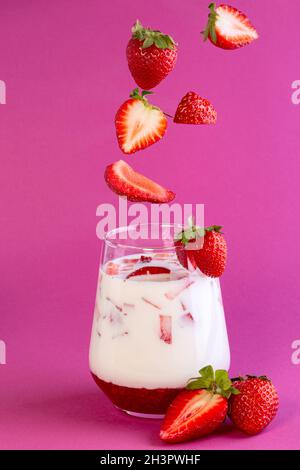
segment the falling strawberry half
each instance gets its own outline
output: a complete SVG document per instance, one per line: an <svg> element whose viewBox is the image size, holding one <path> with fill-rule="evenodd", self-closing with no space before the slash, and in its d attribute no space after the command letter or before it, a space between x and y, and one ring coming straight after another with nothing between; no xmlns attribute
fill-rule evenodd
<svg viewBox="0 0 300 470"><path fill-rule="evenodd" d="M163 34L159 31L148 28L144 28L138 19L132 29L132 37L129 41L126 52L129 69L137 85L143 89L148 90L159 84L173 69L175 65L177 57L177 47L173 39L168 35Z"/></svg>
<svg viewBox="0 0 300 470"><path fill-rule="evenodd" d="M213 370L212 366L206 366L199 371L200 377L191 380L187 385L185 390L179 393L171 404L168 409L160 431L160 438L164 441L170 443L178 443L194 439L211 433L217 429L225 420L228 408L228 400L231 395L239 393L233 386L226 370Z"/></svg>
<svg viewBox="0 0 300 470"><path fill-rule="evenodd" d="M144 90L140 95L138 87L132 91L129 99L123 103L117 112L115 119L116 134L120 148L126 154L130 154L143 149L157 142L164 136L167 126L167 120L163 112L157 107L151 105L148 101L145 96L152 93Z"/></svg>
<svg viewBox="0 0 300 470"><path fill-rule="evenodd" d="M205 228L204 229L193 225L193 224L179 233L174 241L177 257L179 261L185 268L194 269L199 268L204 275L211 277L220 277L223 273L225 269L227 256L227 247L225 239L221 231L222 227L215 225Z"/></svg>
<svg viewBox="0 0 300 470"><path fill-rule="evenodd" d="M172 201L176 195L172 191L168 190L146 177L132 169L127 163L122 160L120 160L106 167L104 177L106 182L110 189L121 196L127 197L127 200L141 202L164 203Z"/></svg>
<svg viewBox="0 0 300 470"><path fill-rule="evenodd" d="M214 2L209 5L210 12L208 16L208 22L206 27L202 34L203 34L205 41L208 37L215 46L225 49L236 49L247 45L258 38L258 34L246 15L234 7L224 4L219 5L217 8Z"/></svg>
<svg viewBox="0 0 300 470"><path fill-rule="evenodd" d="M235 388L239 390L239 395L231 397L229 403L229 410L228 414L231 420L237 428L248 434L254 435L262 431L274 418L277 412L279 405L279 400L277 392L271 381L265 376L256 377L247 375L246 377L240 377L236 379L232 379Z"/></svg>
<svg viewBox="0 0 300 470"><path fill-rule="evenodd" d="M217 117L217 113L212 104L208 100L201 97L196 93L191 91L189 92L183 97L178 106L175 114L174 121L175 123L190 124L215 124Z"/></svg>

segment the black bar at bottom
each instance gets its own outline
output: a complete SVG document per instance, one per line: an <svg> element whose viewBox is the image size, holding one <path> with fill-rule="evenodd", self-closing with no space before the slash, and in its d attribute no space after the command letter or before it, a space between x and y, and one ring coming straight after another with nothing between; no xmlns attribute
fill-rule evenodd
<svg viewBox="0 0 300 470"><path fill-rule="evenodd" d="M222 450L212 450L210 451L204 450L170 450L104 450L80 451L82 450L54 451L47 450L41 451L35 451L27 450L14 451L6 450L0 451L0 464L5 462L26 463L46 463L51 465L51 463L75 463L79 465L87 463L95 468L105 465L117 465L126 468L137 468L144 467L148 465L201 465L202 462L217 461L269 461L273 460L280 461L300 461L300 451L296 450L252 450L238 451L230 450L226 451Z"/></svg>

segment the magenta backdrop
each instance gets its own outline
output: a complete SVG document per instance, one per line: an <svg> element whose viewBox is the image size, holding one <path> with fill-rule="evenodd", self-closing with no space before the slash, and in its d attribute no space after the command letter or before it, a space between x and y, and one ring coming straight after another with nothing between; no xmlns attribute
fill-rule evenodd
<svg viewBox="0 0 300 470"><path fill-rule="evenodd" d="M101 242L95 236L97 206L102 202L117 202L116 196L104 185L103 170L107 164L122 158L114 133L114 113L134 85L128 70L124 51L132 24L137 17L144 23L170 33L179 42L179 58L174 72L156 89L152 100L169 113L173 113L180 98L191 89L212 101L218 111L217 126L175 126L170 122L166 137L158 144L125 159L137 169L176 191L178 202L205 203L206 223L223 224L229 247L229 263L222 280L223 292L232 352L232 373L266 373L272 377L280 393L281 403L278 417L265 432L250 439L226 426L217 435L175 447L184 449L299 448L300 419L299 412L300 367L291 363L291 342L300 337L299 304L299 129L300 107L291 103L291 83L299 77L299 58L300 34L295 22L300 16L300 2L277 0L231 0L248 14L260 33L260 39L246 48L234 52L224 51L202 42L200 33L206 20L208 1L180 0L54 0L0 0L0 77L7 85L7 105L0 105L0 132L1 302L0 337L7 345L7 365L0 365L0 445L2 449L62 448L113 449L164 448L158 437L159 422L135 419L116 411L92 383L88 368L88 348Z"/></svg>

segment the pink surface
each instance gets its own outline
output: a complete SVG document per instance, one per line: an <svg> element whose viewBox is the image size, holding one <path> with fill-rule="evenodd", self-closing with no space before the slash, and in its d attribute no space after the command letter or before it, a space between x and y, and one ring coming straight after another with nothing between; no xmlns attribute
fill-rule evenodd
<svg viewBox="0 0 300 470"><path fill-rule="evenodd" d="M229 247L229 261L222 285L232 352L232 373L265 373L272 377L280 393L281 403L278 417L264 433L250 439L225 426L219 434L175 448L216 449L299 448L300 416L300 367L291 363L291 342L300 337L298 268L299 240L299 127L300 107L291 103L291 83L299 78L298 49L300 38L294 19L300 17L300 2L293 0L287 5L283 0L233 1L234 5L245 10L259 31L261 38L250 46L234 52L223 51L202 42L200 34L207 15L207 2L201 1L70 0L40 1L2 0L0 22L0 77L7 85L7 105L0 105L0 215L1 225L0 268L1 291L0 338L7 343L7 365L0 365L0 447L4 449L23 448L147 449L163 447L157 436L159 422L131 418L116 411L97 389L89 374L87 357L100 249L100 244L95 235L97 204L117 201L104 183L102 176L105 165L122 157L115 140L113 119L116 110L134 86L128 71L124 52L131 25L136 18L173 35L179 43L179 58L175 70L156 90L153 98L166 112L173 113L180 98L191 89L212 101L218 111L218 124L210 127L176 126L171 123L164 140L148 149L125 159L137 169L176 191L178 202L205 203L206 223L223 224Z"/></svg>

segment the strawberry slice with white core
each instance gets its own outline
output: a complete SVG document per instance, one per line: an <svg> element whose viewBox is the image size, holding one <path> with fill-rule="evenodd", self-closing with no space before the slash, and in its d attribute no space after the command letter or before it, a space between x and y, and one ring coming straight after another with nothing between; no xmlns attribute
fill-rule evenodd
<svg viewBox="0 0 300 470"><path fill-rule="evenodd" d="M168 409L160 431L160 436L163 441L171 443L175 443L182 442L201 437L212 432L222 425L228 409L228 398L233 394L240 393L237 389L233 387L226 370L218 370L214 372L212 366L206 366L199 371L201 377L193 379L186 386L187 390L181 391L175 398Z"/></svg>
<svg viewBox="0 0 300 470"><path fill-rule="evenodd" d="M169 291L165 294L165 297L169 300L173 300L185 290L195 283L193 282L196 282L188 278L184 280L184 283L175 290Z"/></svg>
<svg viewBox="0 0 300 470"><path fill-rule="evenodd" d="M110 189L119 195L127 197L127 199L131 201L142 202L163 203L167 203L173 200L175 196L173 192L164 188L150 179L135 171L127 163L122 160L120 160L106 167L104 177L106 182Z"/></svg>
<svg viewBox="0 0 300 470"><path fill-rule="evenodd" d="M143 91L140 96L138 87L130 94L131 98L122 104L116 114L115 121L116 132L119 145L122 151L126 154L130 154L143 149L155 143L164 136L167 126L167 120L163 112L158 108L151 105L144 96L152 92Z"/></svg>
<svg viewBox="0 0 300 470"><path fill-rule="evenodd" d="M222 4L217 7L212 2L209 6L210 11L207 25L205 30L203 33L205 41L208 37L212 43L218 47L225 49L236 49L247 45L258 38L258 34L246 15L234 7L228 5Z"/></svg>
<svg viewBox="0 0 300 470"><path fill-rule="evenodd" d="M127 276L127 279L132 278L136 281L157 281L159 282L166 281L170 280L171 271L167 268L158 266L145 266L138 269L131 273Z"/></svg>
<svg viewBox="0 0 300 470"><path fill-rule="evenodd" d="M173 343L172 342L172 317L168 315L161 315L159 316L160 322L160 339L166 343L169 344Z"/></svg>

